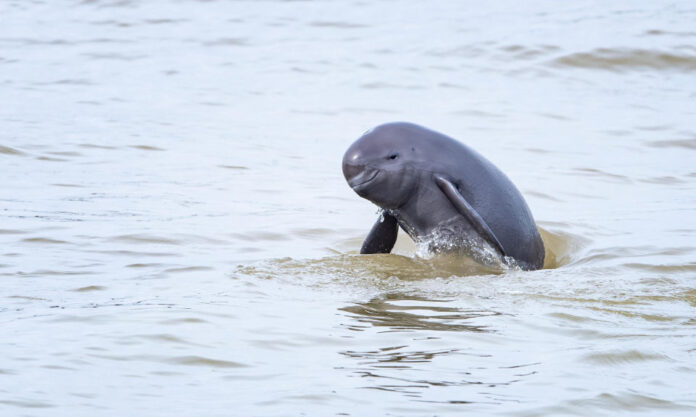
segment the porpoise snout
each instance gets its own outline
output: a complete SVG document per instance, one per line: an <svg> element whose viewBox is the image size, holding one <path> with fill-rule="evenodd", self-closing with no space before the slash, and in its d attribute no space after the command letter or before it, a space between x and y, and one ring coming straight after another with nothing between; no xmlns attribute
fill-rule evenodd
<svg viewBox="0 0 696 417"><path fill-rule="evenodd" d="M348 163L344 160L342 167L343 173L345 178L349 183L363 171L364 166L355 164Z"/></svg>
<svg viewBox="0 0 696 417"><path fill-rule="evenodd" d="M343 174L350 187L354 189L358 193L360 186L365 185L373 180L378 174L379 170L361 163L359 154L355 152L348 151L344 157L342 165Z"/></svg>
<svg viewBox="0 0 696 417"><path fill-rule="evenodd" d="M354 147L351 146L344 155L342 163L342 168L345 179L350 183L352 179L359 175L363 171L364 167L360 162L360 153L352 148Z"/></svg>

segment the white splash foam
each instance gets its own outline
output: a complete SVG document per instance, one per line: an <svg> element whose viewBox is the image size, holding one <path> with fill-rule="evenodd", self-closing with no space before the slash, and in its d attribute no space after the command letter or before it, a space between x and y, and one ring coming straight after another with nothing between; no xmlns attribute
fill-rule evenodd
<svg viewBox="0 0 696 417"><path fill-rule="evenodd" d="M457 236L445 229L438 229L429 235L420 238L416 243L416 256L425 259L431 259L439 254L460 254L486 266L504 270L517 270L521 269L514 258L507 256L501 256L495 248L483 239L469 238Z"/></svg>

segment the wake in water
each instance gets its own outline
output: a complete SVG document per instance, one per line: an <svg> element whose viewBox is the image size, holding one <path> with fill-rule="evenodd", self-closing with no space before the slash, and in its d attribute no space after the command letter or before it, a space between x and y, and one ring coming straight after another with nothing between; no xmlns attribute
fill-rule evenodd
<svg viewBox="0 0 696 417"><path fill-rule="evenodd" d="M327 278L332 284L385 287L393 280L410 281L458 277L486 276L491 277L512 272L521 272L521 269L503 259L489 246L470 246L475 253L476 258L468 256L460 252L443 250L432 250L432 244L438 240L423 241L414 245L410 239L401 239L403 245L396 248L398 253L386 254L359 255L347 248L354 248L356 239L350 239L340 245L336 255L313 259L275 258L239 266L233 271L233 275L253 276L264 279L293 280L306 280L314 285L318 284L318 277ZM554 269L566 264L578 256L579 250L584 244L584 239L566 232L553 232L539 228L546 247L546 269ZM478 262L483 258L487 263ZM447 248L440 244L440 248Z"/></svg>

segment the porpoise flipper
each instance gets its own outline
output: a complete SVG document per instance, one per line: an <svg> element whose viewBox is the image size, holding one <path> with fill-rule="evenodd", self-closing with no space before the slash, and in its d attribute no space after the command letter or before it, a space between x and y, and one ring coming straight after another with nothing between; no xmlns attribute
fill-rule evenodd
<svg viewBox="0 0 696 417"><path fill-rule="evenodd" d="M469 221L477 232L486 240L499 250L503 256L507 256L504 248L488 225L478 212L473 208L459 191L457 187L450 181L441 176L436 175L435 180L441 191L445 194L456 209L461 214Z"/></svg>
<svg viewBox="0 0 696 417"><path fill-rule="evenodd" d="M398 232L398 226L397 219L393 216L385 211L383 211L380 216L380 217L373 226L365 240L360 250L360 254L390 253L396 241Z"/></svg>

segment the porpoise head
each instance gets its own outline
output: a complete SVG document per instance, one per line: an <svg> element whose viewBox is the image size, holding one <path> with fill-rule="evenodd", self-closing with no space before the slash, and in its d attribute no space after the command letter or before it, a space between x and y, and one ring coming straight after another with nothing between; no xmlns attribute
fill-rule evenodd
<svg viewBox="0 0 696 417"><path fill-rule="evenodd" d="M412 194L419 181L418 169L420 157L418 135L413 135L412 129L419 126L403 123L390 123L375 127L364 134L349 147L343 158L342 167L343 173L349 185L358 195L371 201L384 209L396 209L403 205Z"/></svg>

